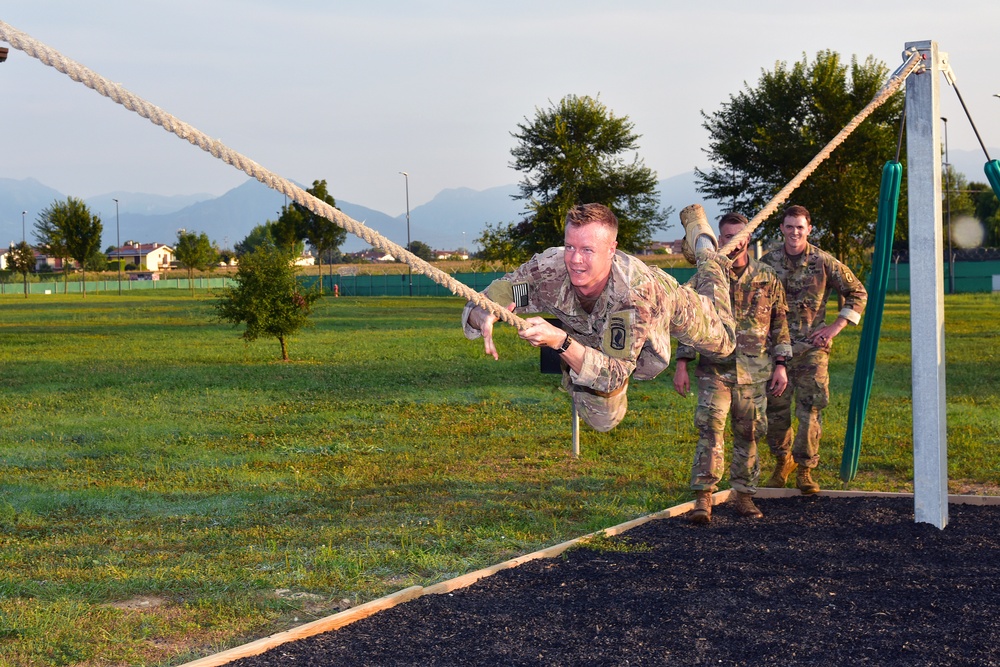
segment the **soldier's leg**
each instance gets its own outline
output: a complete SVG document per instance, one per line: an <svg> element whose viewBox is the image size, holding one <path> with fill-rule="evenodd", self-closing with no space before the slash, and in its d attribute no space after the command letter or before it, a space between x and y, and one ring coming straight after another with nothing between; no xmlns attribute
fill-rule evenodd
<svg viewBox="0 0 1000 667"><path fill-rule="evenodd" d="M756 442L765 435L767 427L766 408L767 400L765 382L748 385L735 385L732 392L733 398L730 412L733 435L733 450L730 468L730 485L737 491L754 495L758 487L760 468Z"/></svg>
<svg viewBox="0 0 1000 667"><path fill-rule="evenodd" d="M797 365L800 370L796 388L796 416L799 422L792 449L793 458L800 467L810 469L817 467L819 460L819 449L822 432L821 412L829 403L829 354L824 350L815 349L804 354Z"/></svg>
<svg viewBox="0 0 1000 667"><path fill-rule="evenodd" d="M726 384L716 378L700 376L697 380L698 392L698 401L695 413L695 423L699 436L692 467L691 488L695 491L715 491L724 471L724 442L723 438L725 422L730 406L730 391Z"/></svg>
<svg viewBox="0 0 1000 667"><path fill-rule="evenodd" d="M615 392L609 393L598 392L592 389L573 384L568 373L563 372L563 386L569 393L580 417L583 421L596 430L602 432L609 431L619 424L627 412L627 383Z"/></svg>
<svg viewBox="0 0 1000 667"><path fill-rule="evenodd" d="M781 396L768 395L766 409L766 438L770 452L777 460L791 455L793 435L792 428L792 401L795 394L793 376L794 376L793 363L789 362L787 369L789 380L788 386Z"/></svg>

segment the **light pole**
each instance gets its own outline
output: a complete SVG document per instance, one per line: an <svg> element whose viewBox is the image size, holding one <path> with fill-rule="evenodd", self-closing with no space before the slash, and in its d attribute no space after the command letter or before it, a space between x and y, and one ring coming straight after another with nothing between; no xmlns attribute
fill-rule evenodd
<svg viewBox="0 0 1000 667"><path fill-rule="evenodd" d="M25 223L25 218L27 211L25 210L26 211L22 211L22 242L26 242Z"/></svg>
<svg viewBox="0 0 1000 667"><path fill-rule="evenodd" d="M119 207L119 200L116 198L113 199L116 205L116 255L118 267L118 293L120 297L122 294L122 266L121 255L120 232Z"/></svg>
<svg viewBox="0 0 1000 667"><path fill-rule="evenodd" d="M411 242L410 237L410 214L408 194L408 172L404 171L399 171L400 174L404 175L406 196L406 211L407 233L407 250L412 252L410 246ZM412 269L408 263L409 289L409 296L413 296L412 287Z"/></svg>
<svg viewBox="0 0 1000 667"><path fill-rule="evenodd" d="M25 218L27 211L23 209L22 214L22 251L26 245ZM24 285L24 290L25 298L27 298L27 272L23 273Z"/></svg>
<svg viewBox="0 0 1000 667"><path fill-rule="evenodd" d="M947 125L948 119L945 117L940 117L944 124L945 162L945 206L946 228L949 270L949 293L953 294L955 292L954 261L952 250L951 219L950 212L950 166L948 150L948 138Z"/></svg>

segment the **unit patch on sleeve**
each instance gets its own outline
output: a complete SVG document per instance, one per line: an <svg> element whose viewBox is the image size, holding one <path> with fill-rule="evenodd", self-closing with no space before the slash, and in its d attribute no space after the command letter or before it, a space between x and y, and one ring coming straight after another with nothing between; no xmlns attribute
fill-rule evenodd
<svg viewBox="0 0 1000 667"><path fill-rule="evenodd" d="M632 327L634 311L630 310L625 310L614 313L609 317L606 329L603 334L602 349L608 355L615 358L627 358L631 352L633 337Z"/></svg>

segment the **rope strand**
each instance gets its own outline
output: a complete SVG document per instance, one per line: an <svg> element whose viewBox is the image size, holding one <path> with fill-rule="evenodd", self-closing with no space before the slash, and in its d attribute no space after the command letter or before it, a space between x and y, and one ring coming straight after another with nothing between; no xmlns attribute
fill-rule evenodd
<svg viewBox="0 0 1000 667"><path fill-rule="evenodd" d="M124 107L242 171L268 187L279 192L314 213L328 219L377 248L401 259L415 270L427 276L453 293L467 299L520 330L529 328L526 321L390 240L305 191L293 183L268 170L252 160L143 99L9 25L0 20L0 39Z"/></svg>

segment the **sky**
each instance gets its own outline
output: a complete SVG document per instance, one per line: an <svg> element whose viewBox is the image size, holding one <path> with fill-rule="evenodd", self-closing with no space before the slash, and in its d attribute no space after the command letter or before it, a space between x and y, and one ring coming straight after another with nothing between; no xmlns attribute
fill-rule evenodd
<svg viewBox="0 0 1000 667"><path fill-rule="evenodd" d="M640 137L638 156L663 179L707 165L702 112L711 113L778 61L795 62L829 48L848 58L873 56L895 70L907 41L934 40L949 57L962 96L993 158L1000 158L999 2L995 0L789 2L782 0L683 2L671 0L457 2L441 0L120 0L8 2L0 4L0 19L213 137L283 177L308 185L324 178L333 197L396 215L414 208L448 188L484 189L517 183L522 176L509 166L516 128L569 94L595 96L618 116L628 116ZM0 65L0 178L33 178L69 196L87 198L111 192L220 195L246 181L248 176L18 50ZM941 106L952 150L982 150L953 90L943 86Z"/></svg>

